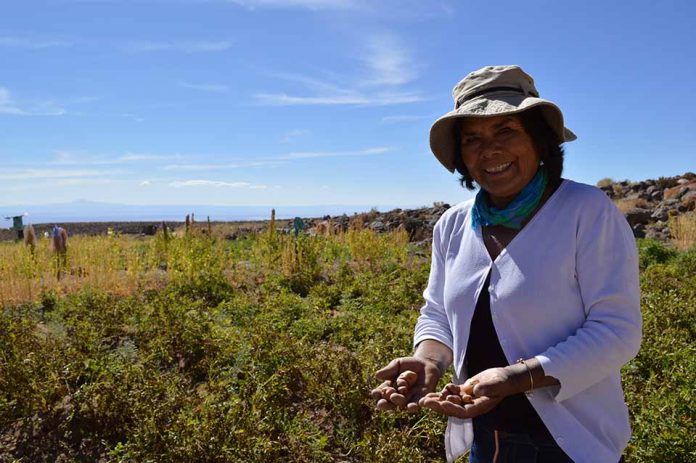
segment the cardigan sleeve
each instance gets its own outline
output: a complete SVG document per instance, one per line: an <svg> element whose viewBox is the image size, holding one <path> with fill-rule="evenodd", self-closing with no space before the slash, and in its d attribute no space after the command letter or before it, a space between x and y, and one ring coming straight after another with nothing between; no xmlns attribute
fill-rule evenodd
<svg viewBox="0 0 696 463"><path fill-rule="evenodd" d="M431 265L428 283L423 295L425 303L420 310L420 315L416 324L414 338L414 347L424 340L430 339L438 341L452 349L453 343L453 336L444 306L445 262L442 241L443 228L447 213L438 220L434 227L433 233Z"/></svg>
<svg viewBox="0 0 696 463"><path fill-rule="evenodd" d="M576 255L576 274L586 316L584 323L571 336L536 356L540 362L546 375L554 377L561 383L554 400L559 402L569 398L591 386L613 373L618 373L621 367L638 353L642 334L637 250L634 237L628 224L623 216L608 198L599 190L582 210L577 228Z"/></svg>

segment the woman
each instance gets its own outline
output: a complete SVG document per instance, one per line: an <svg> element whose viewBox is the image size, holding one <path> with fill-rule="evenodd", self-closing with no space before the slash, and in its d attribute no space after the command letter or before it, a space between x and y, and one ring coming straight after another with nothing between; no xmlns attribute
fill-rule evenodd
<svg viewBox="0 0 696 463"><path fill-rule="evenodd" d="M373 391L379 409L427 407L450 417L445 438L448 461L452 461L471 447L470 462L540 462L618 463L631 434L620 381L620 368L638 353L641 335L637 254L633 235L623 216L599 189L560 178L564 161L561 144L576 138L564 125L562 113L554 103L540 98L531 77L516 66L489 66L469 74L454 89L455 109L436 121L430 132L431 150L450 172L459 171L462 184L473 190L475 182L480 188L475 200L463 202L447 210L434 227L431 271L415 333L413 356L395 359L376 374L384 383ZM454 382L438 393L434 389L448 366L454 365Z"/></svg>

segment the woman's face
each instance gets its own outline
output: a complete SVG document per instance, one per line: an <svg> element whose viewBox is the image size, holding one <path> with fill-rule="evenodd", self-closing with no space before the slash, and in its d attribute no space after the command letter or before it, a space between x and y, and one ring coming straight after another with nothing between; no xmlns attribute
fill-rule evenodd
<svg viewBox="0 0 696 463"><path fill-rule="evenodd" d="M460 151L465 166L473 178L488 194L494 206L501 208L507 205L531 180L538 169L540 158L531 138L526 132L519 118L515 115L465 119L461 126Z"/></svg>

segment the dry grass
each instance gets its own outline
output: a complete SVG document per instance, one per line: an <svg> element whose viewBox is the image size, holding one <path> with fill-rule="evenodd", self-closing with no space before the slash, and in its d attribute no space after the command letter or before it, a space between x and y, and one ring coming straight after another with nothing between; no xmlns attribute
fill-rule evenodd
<svg viewBox="0 0 696 463"><path fill-rule="evenodd" d="M630 198L632 199L625 198L614 200L615 204L620 211L625 214L629 211L635 208L649 208L648 202L643 199L639 198Z"/></svg>
<svg viewBox="0 0 696 463"><path fill-rule="evenodd" d="M205 222L201 227L195 226L187 236L183 227L171 232L167 239L161 233L154 237L135 237L127 235L95 236L76 236L70 239L67 248L67 262L61 270L61 279L57 278L58 260L50 248L50 239L38 238L34 254L22 242L0 242L0 306L35 301L41 298L42 294L50 291L63 295L76 292L83 288L91 288L113 294L127 295L159 287L176 279L188 280L203 267L225 274L233 285L247 277L237 264L241 261L253 260L255 265L264 266L271 270L281 269L286 277L296 274L310 282L336 262L320 262L320 256L327 255L337 258L349 254L353 266L380 269L386 257L402 262L407 258L408 233L403 230L380 234L368 229L344 231L340 229L325 236L312 237L304 235L297 239L293 236L276 233L251 233L248 238L232 241L223 238L235 229L225 225L214 225L209 229Z"/></svg>
<svg viewBox="0 0 696 463"><path fill-rule="evenodd" d="M63 270L61 279L56 278L58 262L54 253L50 248L50 239L38 239L34 253L21 243L4 242L0 244L0 305L36 300L42 292L51 290L61 294L71 293L83 287L91 287L119 294L128 294L145 287L152 287L157 281L156 265L147 260L147 246L143 240L127 237L95 237L79 236L71 239L67 249L67 268Z"/></svg>
<svg viewBox="0 0 696 463"><path fill-rule="evenodd" d="M669 222L669 226L671 234L671 240L675 247L683 251L685 251L696 245L696 214L693 213L670 217Z"/></svg>

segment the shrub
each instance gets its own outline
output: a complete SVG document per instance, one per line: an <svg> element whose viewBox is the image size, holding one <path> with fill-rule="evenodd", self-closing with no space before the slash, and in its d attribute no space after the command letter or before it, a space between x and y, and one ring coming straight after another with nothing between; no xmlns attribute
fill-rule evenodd
<svg viewBox="0 0 696 463"><path fill-rule="evenodd" d="M683 272L688 275L696 275L696 245L695 245L685 252L679 254L675 260L675 264L681 272Z"/></svg>
<svg viewBox="0 0 696 463"><path fill-rule="evenodd" d="M674 259L679 253L674 249L657 240L651 239L642 239L637 241L640 268L643 269L655 264L664 264Z"/></svg>
<svg viewBox="0 0 696 463"><path fill-rule="evenodd" d="M623 368L623 382L632 422L633 435L627 451L627 462L654 462L679 463L690 460L696 453L696 442L692 437L696 431L696 421L693 417L693 411L696 407L696 397L693 393L693 386L696 382L696 324L696 274L686 272L677 264L664 265L656 264L644 271L641 277L643 324L643 342L638 356Z"/></svg>

